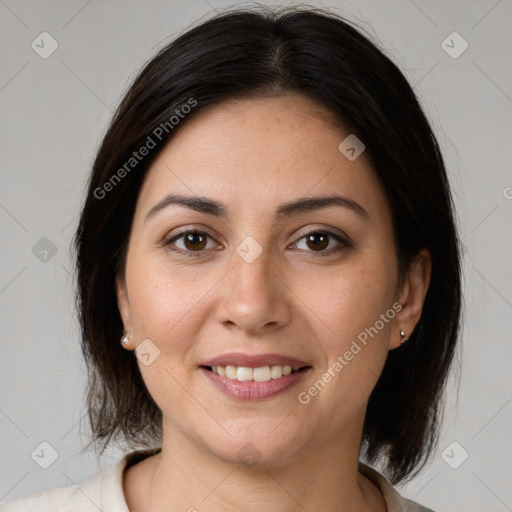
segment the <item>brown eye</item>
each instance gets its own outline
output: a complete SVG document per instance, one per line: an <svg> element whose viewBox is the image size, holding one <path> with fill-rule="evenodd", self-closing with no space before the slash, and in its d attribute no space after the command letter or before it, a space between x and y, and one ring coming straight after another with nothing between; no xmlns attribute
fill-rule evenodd
<svg viewBox="0 0 512 512"><path fill-rule="evenodd" d="M169 246L173 245L178 248L174 250L186 253L203 252L207 245L208 239L212 239L207 233L195 230L182 232L178 235L174 236L165 242L165 246ZM181 242L182 238L182 247L176 242Z"/></svg>
<svg viewBox="0 0 512 512"><path fill-rule="evenodd" d="M322 250L328 247L329 243L329 235L324 233L316 232L317 233L310 234L306 236L308 247L315 249Z"/></svg>
<svg viewBox="0 0 512 512"><path fill-rule="evenodd" d="M305 242L307 252L313 252L320 253L321 256L330 254L342 249L345 247L350 247L351 245L349 241L338 235L329 231L322 231L318 230L307 234L300 239L295 245L297 245L304 240ZM330 246L330 243L332 239L339 243ZM329 250L325 249L329 248Z"/></svg>
<svg viewBox="0 0 512 512"><path fill-rule="evenodd" d="M206 244L206 236L203 234L194 232L186 235L184 239L184 242L187 249L193 250L197 249L200 250L204 248Z"/></svg>

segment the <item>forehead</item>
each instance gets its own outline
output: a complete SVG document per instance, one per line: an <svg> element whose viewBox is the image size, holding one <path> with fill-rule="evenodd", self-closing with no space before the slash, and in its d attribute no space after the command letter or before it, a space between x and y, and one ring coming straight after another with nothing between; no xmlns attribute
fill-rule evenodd
<svg viewBox="0 0 512 512"><path fill-rule="evenodd" d="M374 172L364 154L352 161L339 151L339 146L349 134L336 126L332 114L323 106L299 94L289 94L278 97L227 101L199 113L181 128L162 151L149 169L139 195L138 210L145 214L154 203L170 192L212 196L229 205L235 210L250 207L259 211L264 211L297 197L338 193L366 203L368 209L379 215L379 210L387 209L386 199Z"/></svg>

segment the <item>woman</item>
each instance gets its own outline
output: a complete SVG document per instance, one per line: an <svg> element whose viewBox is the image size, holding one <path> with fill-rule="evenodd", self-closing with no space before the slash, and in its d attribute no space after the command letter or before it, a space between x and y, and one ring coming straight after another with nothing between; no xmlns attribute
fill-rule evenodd
<svg viewBox="0 0 512 512"><path fill-rule="evenodd" d="M390 485L410 479L421 469L435 445L442 395L458 338L461 300L459 248L448 181L436 139L409 84L395 65L372 43L337 15L310 8L273 10L262 8L225 12L180 35L146 65L122 100L96 157L76 238L79 307L83 351L90 374L88 405L95 446L103 450L112 442L123 439L136 449L80 485L48 490L6 505L4 510L213 511L422 511L429 510L404 498Z"/></svg>

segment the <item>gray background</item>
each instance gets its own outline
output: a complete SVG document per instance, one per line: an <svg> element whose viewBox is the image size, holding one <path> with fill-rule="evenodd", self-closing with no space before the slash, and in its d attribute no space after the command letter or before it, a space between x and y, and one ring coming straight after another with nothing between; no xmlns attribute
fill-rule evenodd
<svg viewBox="0 0 512 512"><path fill-rule="evenodd" d="M92 452L80 452L89 438L84 412L85 366L81 359L73 303L72 263L69 249L92 159L114 108L137 70L156 50L199 18L228 5L219 0L155 1L58 1L0 0L2 64L0 83L2 166L0 195L1 263L0 272L1 357L0 378L0 503L46 488L76 484L119 458L122 452L110 450L98 462ZM454 190L460 230L464 245L465 323L461 351L460 387L451 379L442 438L429 466L412 482L399 490L406 495L438 511L493 512L512 510L511 432L512 388L510 376L512 293L512 200L511 145L512 77L510 64L512 1L445 1L395 0L391 2L367 1L310 2L314 4L334 8L372 33L409 78L430 118L443 151ZM58 49L44 60L30 45L45 30L58 42ZM40 467L30 456L46 440L59 456L47 470ZM458 58L451 58L441 44L455 30L470 44ZM460 40L448 41L454 52L462 48ZM463 460L464 450L470 455L457 469L450 468Z"/></svg>

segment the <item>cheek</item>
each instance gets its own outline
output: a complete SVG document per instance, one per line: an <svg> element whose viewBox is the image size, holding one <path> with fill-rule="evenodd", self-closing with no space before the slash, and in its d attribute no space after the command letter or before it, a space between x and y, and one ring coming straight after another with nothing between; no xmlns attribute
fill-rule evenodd
<svg viewBox="0 0 512 512"><path fill-rule="evenodd" d="M183 386L188 387L187 378L192 364L195 340L199 339L201 324L199 316L201 309L201 301L214 283L204 282L194 276L188 271L173 268L146 257L145 261L134 259L128 279L135 338L138 342L149 339L157 348L153 349L157 355L148 366L139 359L138 366L147 389L164 414L172 414L177 410L187 411L187 407L193 407L187 394L183 392ZM173 422L178 423L183 420L174 417Z"/></svg>
<svg viewBox="0 0 512 512"><path fill-rule="evenodd" d="M308 302L313 305L318 315L324 322L328 328L329 335L329 342L326 348L329 353L338 352L355 340L359 334L364 333L377 323L378 330L382 332L384 338L388 335L394 311L386 316L386 312L392 307L395 294L396 278L396 268L393 258L383 258L369 253L368 257L355 258L353 264L341 267L331 274L328 279L323 280L323 286L316 288L316 293L310 286ZM385 315L384 324L381 319L381 315Z"/></svg>
<svg viewBox="0 0 512 512"><path fill-rule="evenodd" d="M317 316L321 319L323 336L318 338L325 356L323 366L315 377L317 384L312 383L316 389L310 389L313 395L317 394L320 402L339 405L340 407L355 411L365 403L378 379L388 354L390 331L396 311L392 308L395 294L396 270L394 259L368 255L371 257L358 259L353 265L338 269L318 292L311 296L311 288L309 299ZM337 408L325 407L323 412L329 416L336 413Z"/></svg>
<svg viewBox="0 0 512 512"><path fill-rule="evenodd" d="M157 257L150 254L144 257L133 257L131 271L127 276L130 298L134 335L138 342L148 338L155 343L163 356L169 355L165 362L172 365L180 361L180 371L184 371L188 358L192 357L195 340L199 339L200 330L205 320L200 318L204 313L204 307L208 302L208 291L214 288L221 276L212 271L198 270L200 267L171 265L165 259L165 251Z"/></svg>
<svg viewBox="0 0 512 512"><path fill-rule="evenodd" d="M139 337L152 335L160 339L163 333L172 329L179 319L185 316L187 311L191 309L195 299L194 290L196 279L176 269L171 270L169 265L164 262L161 255L157 253L158 259L150 252L139 251L133 254L127 265L127 281L130 297L130 304L136 331L139 333ZM165 251L161 251L162 255L165 255Z"/></svg>

